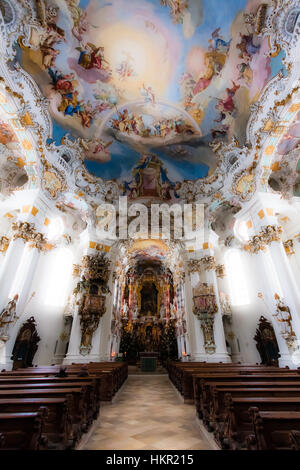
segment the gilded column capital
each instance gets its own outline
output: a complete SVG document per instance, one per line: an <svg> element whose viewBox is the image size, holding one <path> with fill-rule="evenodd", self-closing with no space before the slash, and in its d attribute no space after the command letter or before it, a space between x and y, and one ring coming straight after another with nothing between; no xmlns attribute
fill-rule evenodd
<svg viewBox="0 0 300 470"><path fill-rule="evenodd" d="M188 269L189 273L193 273L198 272L201 270L201 264L200 260L196 259L193 259L188 261Z"/></svg>
<svg viewBox="0 0 300 470"><path fill-rule="evenodd" d="M13 222L12 224L13 236L13 240L22 239L26 242L31 241L35 232L35 227L33 223L26 222L22 222L18 221L20 222Z"/></svg>
<svg viewBox="0 0 300 470"><path fill-rule="evenodd" d="M275 241L281 241L282 232L282 228L281 226L273 225L269 225L262 227L260 234L263 239L265 244L268 245Z"/></svg>
<svg viewBox="0 0 300 470"><path fill-rule="evenodd" d="M255 254L266 249L266 245L261 235L253 235L249 241L249 249L250 253Z"/></svg>
<svg viewBox="0 0 300 470"><path fill-rule="evenodd" d="M199 272L202 270L207 271L212 270L216 270L217 268L216 260L215 260L214 256L206 256L199 259L193 259L188 261L188 267L189 273Z"/></svg>
<svg viewBox="0 0 300 470"><path fill-rule="evenodd" d="M217 277L222 278L224 278L226 275L225 266L224 264L220 264L216 266L216 273Z"/></svg>
<svg viewBox="0 0 300 470"><path fill-rule="evenodd" d="M2 236L0 239L0 252L5 253L8 247L10 242L9 238L5 237L7 236Z"/></svg>
<svg viewBox="0 0 300 470"><path fill-rule="evenodd" d="M275 225L268 225L263 227L259 234L251 237L248 244L250 253L257 253L260 251L265 250L267 246L274 242L281 242L282 228L283 227Z"/></svg>
<svg viewBox="0 0 300 470"><path fill-rule="evenodd" d="M43 233L38 232L33 234L29 245L30 248L35 248L39 251L46 251L47 247L49 244L47 239L46 238Z"/></svg>
<svg viewBox="0 0 300 470"><path fill-rule="evenodd" d="M294 241L291 239L284 241L283 244L283 245L285 249L286 254L289 256L295 254L294 245Z"/></svg>
<svg viewBox="0 0 300 470"><path fill-rule="evenodd" d="M216 270L217 266L214 256L205 256L200 259L201 265L203 270L204 269L206 271L212 270Z"/></svg>

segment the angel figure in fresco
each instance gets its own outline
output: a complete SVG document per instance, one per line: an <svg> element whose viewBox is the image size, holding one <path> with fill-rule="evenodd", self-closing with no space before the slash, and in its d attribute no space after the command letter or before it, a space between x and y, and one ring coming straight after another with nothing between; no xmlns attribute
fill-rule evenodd
<svg viewBox="0 0 300 470"><path fill-rule="evenodd" d="M45 45L41 45L40 48L40 50L42 54L42 61L43 65L46 69L53 66L55 62L57 55L59 55L60 51L53 48Z"/></svg>
<svg viewBox="0 0 300 470"><path fill-rule="evenodd" d="M106 142L101 139L98 139L95 147L93 151L94 154L101 152L109 153L107 149L113 142L113 141Z"/></svg>
<svg viewBox="0 0 300 470"><path fill-rule="evenodd" d="M74 9L74 17L73 15L74 25L72 31L73 36L80 42L84 41L83 40L83 35L89 32L89 23L87 20L87 12L82 11L80 8L77 8L76 12Z"/></svg>
<svg viewBox="0 0 300 470"><path fill-rule="evenodd" d="M215 29L212 34L212 38L208 40L209 45L208 50L211 51L216 51L223 52L227 53L230 47L231 42L231 38L230 40L226 42L219 33L220 33L220 27L216 29Z"/></svg>
<svg viewBox="0 0 300 470"><path fill-rule="evenodd" d="M141 95L143 96L146 103L149 102L150 102L153 104L151 105L155 105L155 95L153 90L151 86L146 87L144 83L143 83L142 87L140 90Z"/></svg>
<svg viewBox="0 0 300 470"><path fill-rule="evenodd" d="M91 43L88 43L83 47L80 46L76 48L80 53L78 63L82 68L89 69L96 68L100 70L104 68L104 63L108 64L107 60L104 57L104 47L100 46L98 47Z"/></svg>
<svg viewBox="0 0 300 470"><path fill-rule="evenodd" d="M225 64L226 60L226 54L216 51L212 51L204 53L204 63L206 67L205 71L202 75L198 80L193 89L193 96L201 92L207 88L210 84L214 76L220 73Z"/></svg>
<svg viewBox="0 0 300 470"><path fill-rule="evenodd" d="M220 117L217 119L213 121L215 122L222 122L226 117L226 113L232 114L235 109L235 104L233 100L233 98L240 87L240 85L236 85L232 80L233 87L231 88L226 88L227 95L228 96L224 99L215 98L218 100L218 104L214 107L220 111Z"/></svg>
<svg viewBox="0 0 300 470"><path fill-rule="evenodd" d="M65 94L62 96L62 100L57 110L64 113L64 115L69 115L73 117L74 113L78 114L80 109L80 107L78 99L78 91L76 91L69 93Z"/></svg>
<svg viewBox="0 0 300 470"><path fill-rule="evenodd" d="M241 42L235 46L241 51L239 55L240 58L252 58L252 56L256 54L260 49L260 45L255 45L253 41L253 34L247 34L249 35L241 34L240 32Z"/></svg>
<svg viewBox="0 0 300 470"><path fill-rule="evenodd" d="M54 70L50 67L49 66L48 71L48 72L52 81L53 86L54 90L58 91L63 94L69 93L74 91L74 85L75 75L74 73L68 74L59 73L57 70Z"/></svg>
<svg viewBox="0 0 300 470"><path fill-rule="evenodd" d="M8 124L2 121L0 121L0 142L2 145L6 145L12 142L14 142L16 141L16 137L14 133Z"/></svg>
<svg viewBox="0 0 300 470"><path fill-rule="evenodd" d="M45 33L43 36L40 46L40 50L42 55L42 61L43 65L46 69L54 64L56 58L60 51L55 49L54 45L61 42L61 41L65 41L65 34L64 30L57 26L55 22L48 22Z"/></svg>
<svg viewBox="0 0 300 470"><path fill-rule="evenodd" d="M103 82L109 81L111 76L111 72L108 61L104 58L104 47L100 46L98 47L91 43L84 44L86 45L81 45L75 48L80 53L78 59L72 57L68 59L68 63L71 69L75 70L78 76L84 80L89 83L96 83L98 79Z"/></svg>
<svg viewBox="0 0 300 470"><path fill-rule="evenodd" d="M130 77L136 75L134 71L133 65L134 59L129 52L123 51L122 53L125 58L122 61L116 68L116 71L120 79L121 80L125 80L125 79Z"/></svg>
<svg viewBox="0 0 300 470"><path fill-rule="evenodd" d="M187 8L188 8L188 1L186 0L160 0L161 5L164 6L168 6L170 9L170 15L174 24L182 23L183 22L183 18Z"/></svg>
<svg viewBox="0 0 300 470"><path fill-rule="evenodd" d="M81 2L78 0L66 0L67 5L73 20L73 24L72 33L75 38L81 43L83 39L83 35L89 32L89 27L90 25L87 19L87 12L83 11L82 9L77 6Z"/></svg>
<svg viewBox="0 0 300 470"><path fill-rule="evenodd" d="M81 123L83 127L85 127L89 128L93 120L95 113L95 112L92 108L92 106L90 102L89 101L85 104L82 102L79 103L79 108L78 113L81 119Z"/></svg>
<svg viewBox="0 0 300 470"><path fill-rule="evenodd" d="M239 80L243 79L248 86L250 86L253 80L253 72L248 62L245 61L237 65L237 68L240 74L238 78L238 80Z"/></svg>

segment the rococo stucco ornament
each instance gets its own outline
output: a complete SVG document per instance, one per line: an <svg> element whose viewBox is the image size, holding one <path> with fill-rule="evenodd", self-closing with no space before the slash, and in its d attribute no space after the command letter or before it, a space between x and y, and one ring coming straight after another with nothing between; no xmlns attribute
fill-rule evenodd
<svg viewBox="0 0 300 470"><path fill-rule="evenodd" d="M248 245L250 253L257 253L266 249L267 246L274 242L281 242L282 228L283 227L274 225L268 225L261 228L261 232L257 235L252 236L249 241Z"/></svg>
<svg viewBox="0 0 300 470"><path fill-rule="evenodd" d="M272 243L273 242L280 242L281 240L282 230L282 226L268 225L264 227L262 227L262 231L260 233L261 237L262 237L265 244L268 245Z"/></svg>
<svg viewBox="0 0 300 470"><path fill-rule="evenodd" d="M203 270L208 271L212 270L216 270L217 266L214 256L205 256L200 259L201 266Z"/></svg>
<svg viewBox="0 0 300 470"><path fill-rule="evenodd" d="M109 270L109 260L102 254L93 256L85 255L80 265L75 265L76 277L80 271L80 280L74 290L74 293L78 307L78 314L80 318L81 333L80 354L85 355L89 354L92 348L92 342L93 336L99 325L100 320L106 311L105 303L106 299L105 294L109 293L108 281L110 273Z"/></svg>
<svg viewBox="0 0 300 470"><path fill-rule="evenodd" d="M295 254L294 245L294 241L291 239L284 241L283 244L283 245L285 249L286 254L289 256Z"/></svg>
<svg viewBox="0 0 300 470"><path fill-rule="evenodd" d="M24 240L26 242L31 241L35 232L35 227L33 223L25 222L14 222L12 223L13 235L13 240L19 239L19 238Z"/></svg>
<svg viewBox="0 0 300 470"><path fill-rule="evenodd" d="M0 239L0 252L5 253L9 245L10 241L6 236L2 236Z"/></svg>
<svg viewBox="0 0 300 470"><path fill-rule="evenodd" d="M200 321L201 328L203 332L204 339L204 343L205 351L209 354L213 354L216 349L214 338L214 317L218 310L213 285L209 285L206 283L199 283L193 290L193 297L194 303L193 312L197 317Z"/></svg>
<svg viewBox="0 0 300 470"><path fill-rule="evenodd" d="M216 266L216 273L217 277L222 278L224 278L226 275L225 266L224 264L220 264Z"/></svg>

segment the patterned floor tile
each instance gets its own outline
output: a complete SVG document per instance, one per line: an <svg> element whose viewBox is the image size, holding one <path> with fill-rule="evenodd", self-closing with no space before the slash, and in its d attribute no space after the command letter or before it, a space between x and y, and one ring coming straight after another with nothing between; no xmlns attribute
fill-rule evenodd
<svg viewBox="0 0 300 470"><path fill-rule="evenodd" d="M196 423L195 409L193 405L183 404L166 375L138 375L130 375L124 386L111 405L102 406L100 416L96 426L83 449L90 450L159 450L212 449L211 445Z"/></svg>

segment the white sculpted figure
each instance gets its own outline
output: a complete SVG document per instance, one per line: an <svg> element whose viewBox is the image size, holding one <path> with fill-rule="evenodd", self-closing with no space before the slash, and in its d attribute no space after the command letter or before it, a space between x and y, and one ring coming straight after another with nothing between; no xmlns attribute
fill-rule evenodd
<svg viewBox="0 0 300 470"><path fill-rule="evenodd" d="M5 341L9 339L8 333L9 325L15 322L18 318L16 314L16 305L19 297L17 293L13 299L9 301L7 305L2 311L0 315L0 336L3 341Z"/></svg>
<svg viewBox="0 0 300 470"><path fill-rule="evenodd" d="M125 318L127 318L128 310L129 310L128 305L126 302L127 301L124 301L123 310L123 314Z"/></svg>
<svg viewBox="0 0 300 470"><path fill-rule="evenodd" d="M171 303L170 312L171 316L170 314L171 319L176 319L176 316L177 312L175 304Z"/></svg>

